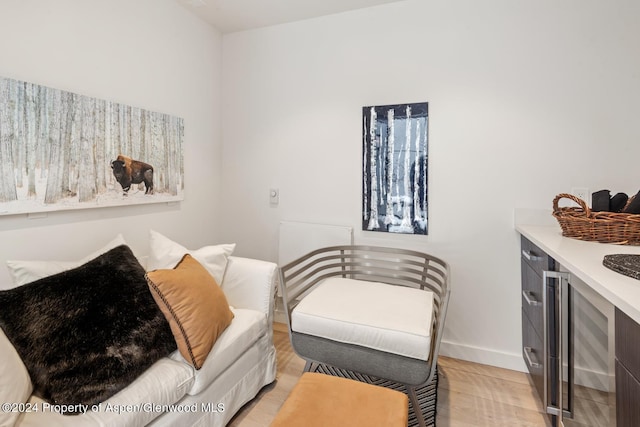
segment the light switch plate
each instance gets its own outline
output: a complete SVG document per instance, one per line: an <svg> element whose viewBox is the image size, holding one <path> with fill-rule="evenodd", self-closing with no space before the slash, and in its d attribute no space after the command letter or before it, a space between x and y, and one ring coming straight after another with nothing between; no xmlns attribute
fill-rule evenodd
<svg viewBox="0 0 640 427"><path fill-rule="evenodd" d="M270 204L275 205L277 205L279 202L279 189L275 188L271 188L269 191L269 196Z"/></svg>

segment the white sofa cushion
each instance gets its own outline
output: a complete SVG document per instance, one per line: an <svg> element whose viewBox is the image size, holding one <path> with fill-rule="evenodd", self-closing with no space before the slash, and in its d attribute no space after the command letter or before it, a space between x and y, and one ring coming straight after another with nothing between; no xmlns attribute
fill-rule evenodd
<svg viewBox="0 0 640 427"><path fill-rule="evenodd" d="M118 234L114 239L109 242L103 247L91 253L80 260L76 261L47 261L9 260L6 262L10 275L15 286L21 286L39 279L59 273L80 266L97 257L120 245L127 244L122 234Z"/></svg>
<svg viewBox="0 0 640 427"><path fill-rule="evenodd" d="M161 406L166 405L171 405L179 401L186 393L193 383L193 369L189 366L164 357L158 361L147 370L131 384L101 404L98 411L90 411L76 416L62 415L47 408L44 401L34 396L29 402L38 404L39 411L26 414L20 419L16 427L99 426L108 427L131 426L140 426L145 425L162 413Z"/></svg>
<svg viewBox="0 0 640 427"><path fill-rule="evenodd" d="M2 330L0 328L0 404L18 404L27 402L32 391L32 386L29 375L24 365L15 349ZM20 414L20 407L18 406L8 411L4 409L0 410L0 426L5 427L12 427Z"/></svg>
<svg viewBox="0 0 640 427"><path fill-rule="evenodd" d="M89 414L100 421L101 426L110 427L145 425L164 412L162 406L174 404L184 397L192 386L194 382L193 367L167 358L163 358L158 361L147 370L130 385L103 403L99 412ZM113 408L126 408L121 414L110 410L109 404Z"/></svg>
<svg viewBox="0 0 640 427"><path fill-rule="evenodd" d="M248 348L267 332L267 322L266 315L258 311L246 309L232 308L234 315L232 322L218 338L202 366L195 374L195 382L188 392L189 395L196 395L206 388L216 378L238 359ZM179 352L174 352L170 357L175 360L187 363Z"/></svg>
<svg viewBox="0 0 640 427"><path fill-rule="evenodd" d="M422 360L428 360L430 344L433 304L433 292L381 283L341 278L331 278L325 280L303 298L292 312L292 331L317 336L340 342L352 344Z"/></svg>
<svg viewBox="0 0 640 427"><path fill-rule="evenodd" d="M229 257L235 248L235 244L226 244L206 246L196 250L190 250L154 230L150 230L150 252L146 262L146 267L149 272L158 269L173 269L184 256L185 254L189 254L205 267L220 286L222 284L224 275Z"/></svg>
<svg viewBox="0 0 640 427"><path fill-rule="evenodd" d="M103 427L96 419L91 417L88 413L75 416L65 415L51 411L50 409L43 406L44 401L38 397L32 396L28 403L38 408L38 412L29 412L21 414L15 427L40 427L44 426L49 427Z"/></svg>
<svg viewBox="0 0 640 427"><path fill-rule="evenodd" d="M271 312L271 306L274 302L273 296L275 291L277 271L277 264L270 262L255 259L229 256L227 268L221 287L226 296L228 301L231 306L244 308L260 311L267 315Z"/></svg>

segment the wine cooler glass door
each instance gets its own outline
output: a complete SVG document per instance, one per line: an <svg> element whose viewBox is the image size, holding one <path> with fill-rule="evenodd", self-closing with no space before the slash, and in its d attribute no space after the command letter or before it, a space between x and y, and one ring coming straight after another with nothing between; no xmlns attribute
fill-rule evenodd
<svg viewBox="0 0 640 427"><path fill-rule="evenodd" d="M548 383L550 400L547 405L548 413L555 415L556 425L566 427L606 427L615 426L615 358L614 335L615 319L614 306L592 290L578 278L565 272L554 272L545 280L550 300L547 304L548 341L549 355Z"/></svg>

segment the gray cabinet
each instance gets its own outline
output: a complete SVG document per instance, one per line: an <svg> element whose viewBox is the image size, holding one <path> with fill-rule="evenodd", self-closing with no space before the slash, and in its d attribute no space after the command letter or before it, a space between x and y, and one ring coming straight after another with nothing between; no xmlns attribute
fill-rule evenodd
<svg viewBox="0 0 640 427"><path fill-rule="evenodd" d="M616 321L616 415L618 427L640 427L640 326L620 310L616 309L615 317Z"/></svg>
<svg viewBox="0 0 640 427"><path fill-rule="evenodd" d="M552 290L558 286L552 282L547 285L543 282L544 271L558 271L560 267L555 260L526 238L521 238L521 293L522 315L522 354L534 385L544 406L555 404L559 395L553 386L554 378L561 378L558 374L558 343L555 336L557 330L552 325L557 322L558 307L554 306ZM610 322L615 316L615 397L611 396L611 403L615 399L615 411L611 404L611 417L606 425L615 425L619 427L640 427L640 325L616 307L614 316L611 312ZM583 407L584 403L574 407L580 411L569 415L564 425L583 425L585 416L591 413ZM555 426L556 416L550 416L551 423ZM610 354L614 351L611 343ZM572 292L571 300L575 299ZM543 311L546 303L546 313ZM545 354L545 339L547 346Z"/></svg>
<svg viewBox="0 0 640 427"><path fill-rule="evenodd" d="M545 365L549 369L549 361L545 360L544 347L544 326L543 301L544 297L543 272L549 270L556 270L556 261L523 236L521 242L521 295L522 317L522 354L533 383L543 403L545 398Z"/></svg>

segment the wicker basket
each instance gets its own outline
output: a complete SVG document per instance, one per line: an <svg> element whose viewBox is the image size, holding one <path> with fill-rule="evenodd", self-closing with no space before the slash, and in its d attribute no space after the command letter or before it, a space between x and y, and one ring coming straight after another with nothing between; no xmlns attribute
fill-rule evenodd
<svg viewBox="0 0 640 427"><path fill-rule="evenodd" d="M558 221L562 229L564 236L587 241L595 241L603 243L609 243L629 245L640 245L640 214L635 214L604 212L592 212L583 200L570 194L563 193L556 196L553 201L553 215ZM559 207L558 202L564 198L570 199L577 203L580 207Z"/></svg>

